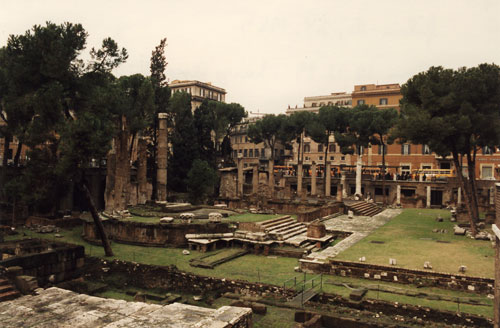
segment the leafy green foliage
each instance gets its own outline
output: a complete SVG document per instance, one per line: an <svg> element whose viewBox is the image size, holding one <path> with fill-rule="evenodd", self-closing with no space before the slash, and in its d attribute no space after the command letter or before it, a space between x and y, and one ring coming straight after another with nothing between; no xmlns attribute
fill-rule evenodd
<svg viewBox="0 0 500 328"><path fill-rule="evenodd" d="M195 159L193 163L191 168L188 173L187 184L189 192L190 200L193 204L200 204L205 202L206 198L209 194L213 193L215 185L217 181L217 175L214 169L205 161L199 159Z"/></svg>

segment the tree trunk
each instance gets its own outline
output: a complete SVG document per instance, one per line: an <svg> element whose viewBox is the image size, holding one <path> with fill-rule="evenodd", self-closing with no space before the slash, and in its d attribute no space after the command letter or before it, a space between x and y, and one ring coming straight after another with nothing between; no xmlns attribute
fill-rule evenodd
<svg viewBox="0 0 500 328"><path fill-rule="evenodd" d="M8 162L8 155L10 147L10 143L12 139L12 136L7 134L4 136L4 140L3 159L2 164L5 168L7 166Z"/></svg>
<svg viewBox="0 0 500 328"><path fill-rule="evenodd" d="M101 220L93 201L91 194L86 184L82 182L80 187L83 192L89 207L98 235L100 236L105 253L105 256L114 256L113 252L110 245Z"/></svg>
<svg viewBox="0 0 500 328"><path fill-rule="evenodd" d="M18 144L18 145L14 159L14 166L17 167L18 167L21 153L22 152L23 144L20 140Z"/></svg>
<svg viewBox="0 0 500 328"><path fill-rule="evenodd" d="M474 237L477 233L477 229L475 224L475 220L473 218L473 211L471 207L471 197L469 185L465 180L462 173L462 167L459 161L458 153L453 151L453 159L456 170L459 183L461 187L464 192L465 203L469 216L469 220L471 227L471 232Z"/></svg>
<svg viewBox="0 0 500 328"><path fill-rule="evenodd" d="M473 214L473 218L475 222L478 222L479 218L478 202L477 195L476 177L475 172L475 163L476 151L474 148L473 154L474 152L472 159L470 153L467 154L467 159L469 179L468 181L470 185L471 195L471 207Z"/></svg>
<svg viewBox="0 0 500 328"><path fill-rule="evenodd" d="M132 138L130 143L129 154L130 159L131 159L133 154L134 144L137 133L135 132L132 134Z"/></svg>

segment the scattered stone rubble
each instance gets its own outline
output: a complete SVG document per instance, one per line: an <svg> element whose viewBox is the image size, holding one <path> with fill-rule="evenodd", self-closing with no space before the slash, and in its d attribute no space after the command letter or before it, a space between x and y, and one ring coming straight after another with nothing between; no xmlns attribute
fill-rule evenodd
<svg viewBox="0 0 500 328"><path fill-rule="evenodd" d="M33 224L27 227L27 228L37 233L59 233L60 231L60 229L54 225L41 225Z"/></svg>

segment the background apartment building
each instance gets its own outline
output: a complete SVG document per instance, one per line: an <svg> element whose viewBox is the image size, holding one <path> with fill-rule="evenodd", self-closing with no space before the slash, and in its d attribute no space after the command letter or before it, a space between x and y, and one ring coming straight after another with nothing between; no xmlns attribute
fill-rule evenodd
<svg viewBox="0 0 500 328"><path fill-rule="evenodd" d="M169 84L172 94L176 92L186 92L190 94L192 99L191 103L192 105L192 111L199 107L203 101L207 99L216 101L225 102L225 97L226 93L225 89L212 85L211 82L202 82L195 80L174 80Z"/></svg>

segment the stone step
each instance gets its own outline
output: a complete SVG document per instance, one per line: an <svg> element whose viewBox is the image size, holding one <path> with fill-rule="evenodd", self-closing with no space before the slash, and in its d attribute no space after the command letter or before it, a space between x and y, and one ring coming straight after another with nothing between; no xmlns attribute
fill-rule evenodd
<svg viewBox="0 0 500 328"><path fill-rule="evenodd" d="M285 240L300 234L305 233L307 232L307 228L304 227L304 228L289 233L285 235L283 235L283 240Z"/></svg>
<svg viewBox="0 0 500 328"><path fill-rule="evenodd" d="M289 220L283 221L283 222L276 225L274 225L270 227L266 227L265 230L266 231L268 232L277 230L280 228L285 227L291 224L293 224L297 222L295 219L291 218Z"/></svg>
<svg viewBox="0 0 500 328"><path fill-rule="evenodd" d="M16 290L11 290L13 291L9 291L2 293L0 293L0 302L11 300L19 297L20 295L20 293Z"/></svg>
<svg viewBox="0 0 500 328"><path fill-rule="evenodd" d="M280 233L294 228L300 226L304 226L304 224L299 222L293 222L295 223L285 225L277 229L273 229L268 232L270 233Z"/></svg>
<svg viewBox="0 0 500 328"><path fill-rule="evenodd" d="M259 222L258 225L259 225L264 228L266 228L282 223L282 221L288 220L291 219L290 215L286 215L281 217L267 220Z"/></svg>
<svg viewBox="0 0 500 328"><path fill-rule="evenodd" d="M10 284L4 284L6 285L1 285L0 288L0 294L3 293L14 290L14 287Z"/></svg>
<svg viewBox="0 0 500 328"><path fill-rule="evenodd" d="M302 224L298 224L300 225L295 225L289 228L276 233L276 235L286 235L290 233L295 231L304 229L304 227L307 231L307 228Z"/></svg>
<svg viewBox="0 0 500 328"><path fill-rule="evenodd" d="M11 284L10 283L7 279L1 279L0 277L0 286L7 285Z"/></svg>

